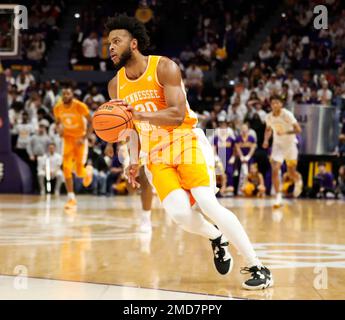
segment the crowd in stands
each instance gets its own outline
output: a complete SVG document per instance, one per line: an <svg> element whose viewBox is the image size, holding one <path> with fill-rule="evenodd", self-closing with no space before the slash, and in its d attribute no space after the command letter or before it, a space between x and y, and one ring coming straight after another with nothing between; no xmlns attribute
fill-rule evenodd
<svg viewBox="0 0 345 320"><path fill-rule="evenodd" d="M182 50L180 63L185 69L194 63L202 66L203 70L224 70L245 45L250 37L263 20L265 12L269 11L269 1L264 1L259 5L246 0L238 0L231 2L221 0L213 1L209 0L197 1L167 1L155 0L147 1L126 1L125 5L121 0L116 10L134 15L145 24L151 37L151 44L149 52L171 56ZM98 70L104 70L111 69L108 50L107 35L104 31L105 20L114 10L111 2L103 0L101 6L98 0L86 3L72 37L72 45L70 53L70 67L72 68L76 65L89 65ZM173 20L168 18L172 13L176 13ZM218 76L223 72L217 72Z"/></svg>
<svg viewBox="0 0 345 320"><path fill-rule="evenodd" d="M47 62L47 55L53 44L58 39L62 14L64 13L65 5L64 0L55 0L31 1L25 0L19 3L27 8L28 14L27 29L22 29L20 33L20 50L18 60L14 60L16 64L29 65L34 69L42 72ZM10 60L5 60L3 63L5 67L14 62Z"/></svg>

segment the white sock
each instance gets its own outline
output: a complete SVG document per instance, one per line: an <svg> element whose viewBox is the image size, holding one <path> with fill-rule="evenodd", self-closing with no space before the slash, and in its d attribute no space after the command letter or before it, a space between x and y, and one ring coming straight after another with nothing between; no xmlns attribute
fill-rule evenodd
<svg viewBox="0 0 345 320"><path fill-rule="evenodd" d="M162 203L168 215L183 229L188 232L200 235L208 239L215 239L222 235L221 231L219 230L213 225L204 218L203 215L198 212L192 210L187 192L182 189L178 189L173 191L164 199Z"/></svg>
<svg viewBox="0 0 345 320"><path fill-rule="evenodd" d="M142 210L140 214L141 220L143 222L150 222L151 220L151 210Z"/></svg>
<svg viewBox="0 0 345 320"><path fill-rule="evenodd" d="M221 205L210 188L211 187L198 187L191 190L193 196L197 202L203 213L213 220L224 234L237 249L244 258L245 258L248 265L259 265L261 264L245 231L235 214Z"/></svg>
<svg viewBox="0 0 345 320"><path fill-rule="evenodd" d="M68 195L68 200L74 200L75 198L75 193L73 192L69 192Z"/></svg>
<svg viewBox="0 0 345 320"><path fill-rule="evenodd" d="M280 192L279 191L276 195L276 200L277 202L281 202L282 200L282 193Z"/></svg>

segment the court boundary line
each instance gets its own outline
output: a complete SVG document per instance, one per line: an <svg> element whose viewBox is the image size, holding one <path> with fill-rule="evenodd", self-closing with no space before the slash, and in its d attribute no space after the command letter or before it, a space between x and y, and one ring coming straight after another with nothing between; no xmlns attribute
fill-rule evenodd
<svg viewBox="0 0 345 320"><path fill-rule="evenodd" d="M221 295L214 294L210 294L198 292L193 292L183 291L173 290L161 288L139 287L136 286L116 284L112 284L100 282L80 281L76 280L58 279L30 276L26 276L26 278L32 279L64 282L82 284L87 284L104 285L109 286L126 288L141 289L154 290L167 292L178 293L192 294L197 295L216 297L223 298L229 298L226 300L235 300L233 299L242 300L258 300L256 299L252 299L240 297L233 297L235 296L230 297ZM0 274L0 279L2 276L14 278L18 276L15 275L3 274Z"/></svg>

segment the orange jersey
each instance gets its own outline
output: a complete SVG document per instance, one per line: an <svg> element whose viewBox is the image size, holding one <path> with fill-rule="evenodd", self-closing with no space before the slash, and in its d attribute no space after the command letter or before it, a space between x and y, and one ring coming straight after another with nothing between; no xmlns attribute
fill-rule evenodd
<svg viewBox="0 0 345 320"><path fill-rule="evenodd" d="M85 116L89 115L89 110L86 104L76 99L72 99L71 106L66 107L62 100L57 103L53 110L55 118L61 122L63 126L63 135L68 137L72 137L76 138L84 136L86 133L86 121Z"/></svg>
<svg viewBox="0 0 345 320"><path fill-rule="evenodd" d="M121 68L117 74L117 97L124 100L132 106L139 112L156 112L167 108L164 93L164 87L159 83L157 75L157 67L161 56L149 56L146 70L137 80L131 80L127 78L125 68ZM186 113L184 121L180 126L156 126L140 121L134 121L134 124L139 134L141 142L141 150L147 153L164 145L169 144L173 141L172 132L174 129L183 129L184 134L188 133L192 133L192 129L196 127L197 121L197 117L190 107L186 98ZM162 133L163 129L168 134L162 139ZM174 130L174 138L178 136L175 133L180 130ZM149 138L152 137L157 137L158 135L161 139ZM185 94L184 84L181 83L184 92Z"/></svg>

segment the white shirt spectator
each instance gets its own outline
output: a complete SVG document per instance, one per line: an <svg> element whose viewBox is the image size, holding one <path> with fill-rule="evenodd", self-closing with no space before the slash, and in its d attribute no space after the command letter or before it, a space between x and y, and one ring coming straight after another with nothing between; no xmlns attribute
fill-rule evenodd
<svg viewBox="0 0 345 320"><path fill-rule="evenodd" d="M286 84L288 84L289 88L294 92L292 93L298 93L300 87L300 83L297 79L293 78L294 79L287 79L283 82Z"/></svg>
<svg viewBox="0 0 345 320"><path fill-rule="evenodd" d="M330 104L332 97L332 91L328 89L319 89L317 92L318 98L320 99L321 103L328 105Z"/></svg>
<svg viewBox="0 0 345 320"><path fill-rule="evenodd" d="M16 148L19 149L26 149L29 142L30 142L30 138L33 133L34 133L35 129L33 124L31 123L27 123L25 124L19 124L15 125L13 132L18 134L18 136Z"/></svg>
<svg viewBox="0 0 345 320"><path fill-rule="evenodd" d="M35 80L32 74L25 74L24 76L21 74L19 74L16 79L16 83L18 91L19 92L25 92L25 91L28 87L30 84L30 82Z"/></svg>
<svg viewBox="0 0 345 320"><path fill-rule="evenodd" d="M198 83L202 82L203 77L203 73L201 69L197 66L193 67L194 66L189 66L186 71L186 77L189 84L192 84L196 82Z"/></svg>
<svg viewBox="0 0 345 320"><path fill-rule="evenodd" d="M51 174L51 178L55 179L54 178L59 175L62 175L61 164L62 166L62 156L56 152L52 155L50 154L46 154L42 156L38 157L37 162L38 160L37 167L38 175L42 175L45 176L46 174L46 166L48 160L49 162L50 170Z"/></svg>
<svg viewBox="0 0 345 320"><path fill-rule="evenodd" d="M263 102L267 99L269 98L269 91L264 87L260 88L259 86L254 89L254 90L257 94L258 98Z"/></svg>
<svg viewBox="0 0 345 320"><path fill-rule="evenodd" d="M97 39L88 37L84 40L82 45L83 49L83 54L85 58L96 58L98 55L98 41Z"/></svg>
<svg viewBox="0 0 345 320"><path fill-rule="evenodd" d="M99 104L103 104L106 101L104 96L100 93L97 94L93 96L90 94L86 94L83 100L83 101L85 104L87 100L90 96L91 97L93 101Z"/></svg>
<svg viewBox="0 0 345 320"><path fill-rule="evenodd" d="M270 79L266 84L266 88L270 95L274 94L280 94L282 85L281 86L281 81L276 79Z"/></svg>

